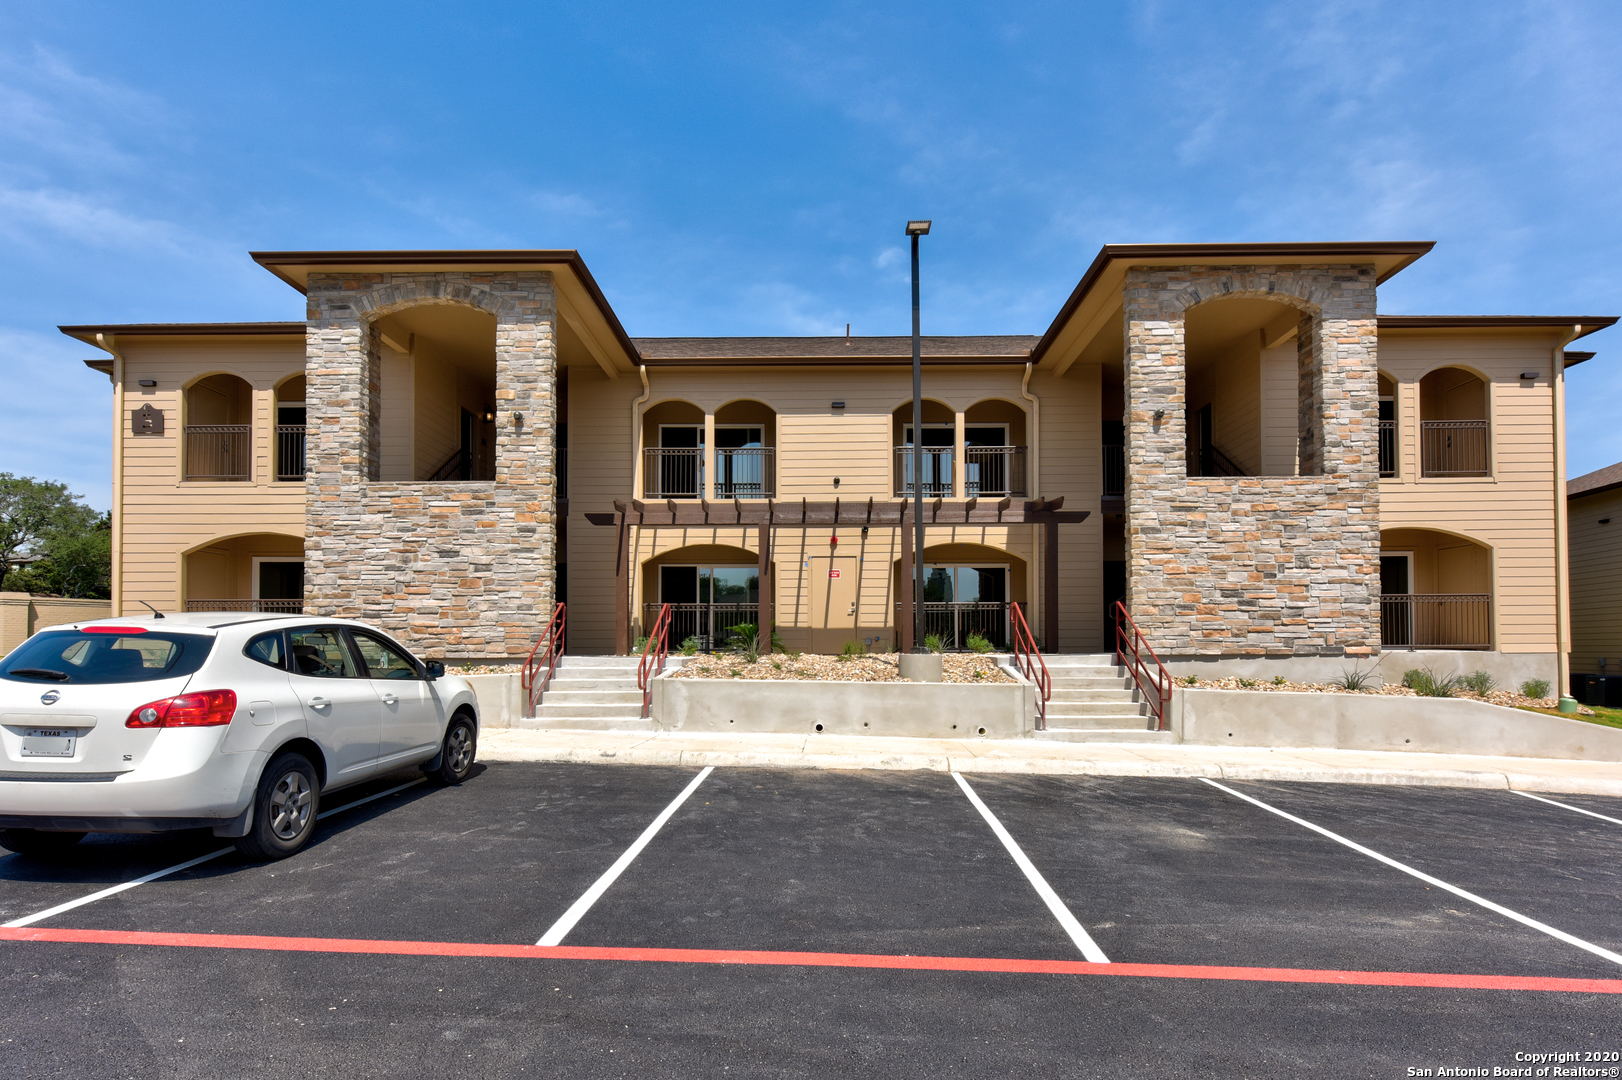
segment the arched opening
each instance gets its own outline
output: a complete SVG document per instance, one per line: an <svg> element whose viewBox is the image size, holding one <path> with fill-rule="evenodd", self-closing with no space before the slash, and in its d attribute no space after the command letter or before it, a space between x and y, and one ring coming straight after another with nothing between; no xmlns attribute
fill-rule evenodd
<svg viewBox="0 0 1622 1080"><path fill-rule="evenodd" d="M380 387L379 424L380 450L378 478L387 481L452 482L493 480L495 475L496 318L486 311L463 304L430 304L407 307L378 318L374 324L378 339Z"/></svg>
<svg viewBox="0 0 1622 1080"><path fill-rule="evenodd" d="M1420 380L1421 474L1427 477L1489 476L1488 384L1479 375L1461 367L1444 367L1430 372Z"/></svg>
<svg viewBox="0 0 1622 1080"><path fill-rule="evenodd" d="M922 458L921 477L922 492L927 497L952 497L954 489L954 472L956 437L955 428L956 414L952 408L938 401L925 398L922 402L922 428L919 443ZM897 497L910 497L914 491L912 403L908 402L896 408L891 416L895 450L893 476L893 491Z"/></svg>
<svg viewBox="0 0 1622 1080"><path fill-rule="evenodd" d="M302 373L285 380L275 388L276 480L281 481L302 481L305 473L306 419L306 378Z"/></svg>
<svg viewBox="0 0 1622 1080"><path fill-rule="evenodd" d="M1383 372L1379 372L1377 380L1379 400L1379 469L1381 477L1393 477L1397 475L1397 463L1398 427L1397 420L1396 381Z"/></svg>
<svg viewBox="0 0 1622 1080"><path fill-rule="evenodd" d="M277 534L247 534L213 541L184 554L184 610L189 611L256 611L298 614L303 612L304 580L304 545L300 537Z"/></svg>
<svg viewBox="0 0 1622 1080"><path fill-rule="evenodd" d="M1010 496L1023 497L1026 493L1026 462L1027 452L1026 415L1023 408L1006 400L990 399L972 404L965 412L964 445L964 494L969 498Z"/></svg>
<svg viewBox="0 0 1622 1080"><path fill-rule="evenodd" d="M702 652L729 646L736 636L731 628L758 622L760 588L758 555L746 549L725 545L689 545L664 552L643 563L642 594L649 599L643 606L643 631L652 626L662 605L668 604L672 607L670 641L673 648L695 638Z"/></svg>
<svg viewBox="0 0 1622 1080"><path fill-rule="evenodd" d="M644 480L644 497L652 499L700 498L704 490L704 451L705 413L700 407L686 401L668 400L650 406L643 412Z"/></svg>
<svg viewBox="0 0 1622 1080"><path fill-rule="evenodd" d="M1284 476L1297 474L1300 387L1296 341L1301 312L1291 305L1271 300L1239 297L1215 299L1192 307L1185 314L1186 402L1186 451L1188 476Z"/></svg>
<svg viewBox="0 0 1622 1080"><path fill-rule="evenodd" d="M1394 648L1492 649L1492 549L1462 536L1426 529L1393 529L1381 533L1381 611L1382 647Z"/></svg>
<svg viewBox="0 0 1622 1080"><path fill-rule="evenodd" d="M184 479L240 482L252 480L252 388L246 380L231 374L221 373L207 376L192 383L184 392L185 419L184 430Z"/></svg>
<svg viewBox="0 0 1622 1080"><path fill-rule="evenodd" d="M771 497L775 494L775 465L776 413L770 406L755 400L740 400L725 404L715 412L715 497L743 499Z"/></svg>
<svg viewBox="0 0 1622 1080"><path fill-rule="evenodd" d="M985 638L999 651L1008 651L1011 633L1009 606L1011 602L1026 607L1028 596L1027 566L1024 560L1004 550L981 544L955 543L926 546L923 553L924 584L923 603L926 634L938 634L947 650L960 651L968 649L971 634ZM897 559L892 565L894 595L901 596L901 562ZM911 612L898 612L898 621L912 618Z"/></svg>

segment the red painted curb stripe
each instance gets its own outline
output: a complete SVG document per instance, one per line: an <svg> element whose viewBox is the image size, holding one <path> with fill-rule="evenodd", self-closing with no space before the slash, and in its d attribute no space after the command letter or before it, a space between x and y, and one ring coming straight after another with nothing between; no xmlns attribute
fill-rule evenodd
<svg viewBox="0 0 1622 1080"><path fill-rule="evenodd" d="M565 946L543 947L532 945L116 931L27 927L0 929L0 940L356 954L828 967L1033 974L1101 975L1127 977L1499 990L1519 990L1622 994L1622 980L1490 975L1120 963L1101 964L1078 961L773 951Z"/></svg>

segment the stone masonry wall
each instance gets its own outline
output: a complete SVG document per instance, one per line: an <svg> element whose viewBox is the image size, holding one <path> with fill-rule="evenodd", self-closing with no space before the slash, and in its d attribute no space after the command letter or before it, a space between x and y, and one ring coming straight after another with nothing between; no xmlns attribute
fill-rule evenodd
<svg viewBox="0 0 1622 1080"><path fill-rule="evenodd" d="M554 550L556 305L552 275L546 272L449 273L311 274L308 282L305 602L309 613L373 621L429 656L455 658L523 657L551 616L555 582ZM461 304L487 311L496 317L496 469L494 482L380 483L380 369L377 318L420 304Z"/></svg>
<svg viewBox="0 0 1622 1080"><path fill-rule="evenodd" d="M1375 272L1370 266L1305 265L1264 267L1141 267L1128 269L1125 288L1128 608L1151 644L1162 655L1296 656L1373 654L1379 651L1378 415ZM1185 314L1192 306L1233 296L1287 303L1302 312L1298 343L1300 386L1300 476L1188 478L1186 464L1186 391Z"/></svg>

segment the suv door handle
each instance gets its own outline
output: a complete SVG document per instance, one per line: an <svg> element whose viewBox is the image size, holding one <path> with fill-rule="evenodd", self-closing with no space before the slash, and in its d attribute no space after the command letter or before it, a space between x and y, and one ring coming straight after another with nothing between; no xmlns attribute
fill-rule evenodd
<svg viewBox="0 0 1622 1080"><path fill-rule="evenodd" d="M311 707L320 708L330 705L330 701L326 698L322 696L314 696L309 699L308 703Z"/></svg>
<svg viewBox="0 0 1622 1080"><path fill-rule="evenodd" d="M395 705L398 699L393 693L386 693L382 695L382 703L389 705Z"/></svg>

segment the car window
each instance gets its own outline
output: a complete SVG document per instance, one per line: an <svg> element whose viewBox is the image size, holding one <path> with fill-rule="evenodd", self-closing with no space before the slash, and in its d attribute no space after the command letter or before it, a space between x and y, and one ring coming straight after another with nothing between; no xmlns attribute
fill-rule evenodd
<svg viewBox="0 0 1622 1080"><path fill-rule="evenodd" d="M419 677L416 665L398 649L377 638L362 632L351 631L351 636L371 679L414 679Z"/></svg>
<svg viewBox="0 0 1622 1080"><path fill-rule="evenodd" d="M281 669L285 669L285 646L281 632L277 631L257 636L250 641L244 650L245 655L254 660L272 667Z"/></svg>
<svg viewBox="0 0 1622 1080"><path fill-rule="evenodd" d="M216 639L200 635L152 631L128 633L97 629L90 632L74 630L46 632L29 639L0 660L0 676L9 680L46 683L104 684L147 681L192 674L201 667Z"/></svg>
<svg viewBox="0 0 1622 1080"><path fill-rule="evenodd" d="M287 631L288 649L296 672L305 676L332 678L350 678L359 677L354 663L339 631L335 628L297 629Z"/></svg>

